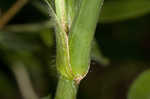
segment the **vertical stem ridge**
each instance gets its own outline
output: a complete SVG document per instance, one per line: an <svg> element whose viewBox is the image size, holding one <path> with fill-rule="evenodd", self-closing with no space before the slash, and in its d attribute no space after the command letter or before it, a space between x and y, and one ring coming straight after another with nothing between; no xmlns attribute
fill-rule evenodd
<svg viewBox="0 0 150 99"><path fill-rule="evenodd" d="M64 0L55 0L56 11L56 15L57 15L62 27L65 32L67 31L67 26L68 28L67 23L67 16L66 5L66 1Z"/></svg>

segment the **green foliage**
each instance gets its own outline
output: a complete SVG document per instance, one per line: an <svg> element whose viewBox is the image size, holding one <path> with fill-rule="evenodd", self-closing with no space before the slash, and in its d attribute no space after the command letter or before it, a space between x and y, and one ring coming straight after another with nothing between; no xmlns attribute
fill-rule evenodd
<svg viewBox="0 0 150 99"><path fill-rule="evenodd" d="M83 2L82 0L80 11L79 9L78 15L73 22L73 24L69 33L69 45L70 59L72 70L72 71L74 74L76 79L82 79L86 74L88 72L90 59L91 43L93 39L94 33L96 26L97 21L99 13L103 3L103 0L92 0L94 1L88 0L84 0Z"/></svg>
<svg viewBox="0 0 150 99"><path fill-rule="evenodd" d="M148 70L146 71L139 76L133 83L131 87L128 95L128 99L150 99L150 85L149 87L150 81L150 70Z"/></svg>
<svg viewBox="0 0 150 99"><path fill-rule="evenodd" d="M0 45L3 49L7 50L16 51L31 51L35 50L39 48L39 44L38 43L39 41L38 36L31 33L27 34L28 33L20 33L10 32L6 32L0 31ZM28 36L28 38L25 38L25 36Z"/></svg>
<svg viewBox="0 0 150 99"><path fill-rule="evenodd" d="M77 14L75 10L74 10L76 6L78 7L79 5L75 5L75 1L73 0L69 1L61 0L55 0L56 14L56 16L54 12L54 16L56 24L57 24L55 28L56 30L56 43L57 49L56 64L58 71L60 74L59 83L57 89L56 95L55 99L75 99L76 97L76 93L77 87L76 89L75 84L79 84L80 81L85 77L88 72L90 60L90 58L91 44L93 39L97 21L98 21L99 13L103 3L103 0L96 0L92 1L90 0L86 0L82 1L79 10ZM49 2L47 2L51 10L53 10Z"/></svg>
<svg viewBox="0 0 150 99"><path fill-rule="evenodd" d="M46 30L41 31L41 33L40 33L43 41L47 46L51 47L55 44L54 41L54 35L52 31L48 29L44 29Z"/></svg>
<svg viewBox="0 0 150 99"><path fill-rule="evenodd" d="M105 66L109 64L109 59L103 56L103 55L100 49L96 40L95 39L92 43L91 55L91 59L96 61L100 64L104 65Z"/></svg>
<svg viewBox="0 0 150 99"><path fill-rule="evenodd" d="M88 71L90 59L91 43L93 39L94 32L98 18L101 7L103 3L103 0L97 1L99 0L91 1L82 1L80 6L81 6L78 13L77 14L75 10L73 10L74 12L68 10L72 6L67 5L69 3L68 2L72 4L73 7L75 4L75 2L73 1L61 1L57 0L55 1L56 9L56 14L54 17L56 21L57 25L56 30L57 54L56 59L56 63L58 70L61 74L69 79L77 79L79 80L83 78L81 77L84 77ZM51 10L52 9L51 5L49 2L48 4ZM72 23L71 25L69 24L67 23ZM69 17L66 15L69 14ZM85 16L90 15L87 17ZM75 5L77 6L79 6L79 5ZM72 17L76 16L75 17L75 18ZM94 9L94 13L93 11Z"/></svg>
<svg viewBox="0 0 150 99"><path fill-rule="evenodd" d="M150 0L110 0L106 1L102 10L102 12L100 16L100 22L105 23L120 21L125 20L132 18L139 17L137 16L142 16L148 13L150 13Z"/></svg>
<svg viewBox="0 0 150 99"><path fill-rule="evenodd" d="M93 66L95 75L91 76L92 72L90 72L85 81L86 83L84 87L85 91L80 93L88 97L81 99L90 99L94 97L96 99L103 99L107 98L112 99L118 99L117 96L122 95L121 90L125 87L122 83L126 84L127 79L131 80L134 75L138 73L138 70L143 69L145 65L137 63L142 67L125 64L126 62L119 66L116 65L123 62L121 60L131 57L135 59L135 57L142 58L149 55L147 50L149 42L148 34L149 32L149 18L143 17L135 22L126 20L146 15L150 12L150 0L105 0L104 6L100 15L99 22L102 23L108 23L100 28L102 30L99 34L99 26L98 29L96 39L99 40L102 47L99 47L96 41L93 41L94 36L94 32L100 11L102 0L64 0L63 4L62 0L49 0L50 13L48 13L47 6L42 2L45 0L30 0L28 4L23 8L17 14L0 32L0 64L2 67L2 74L0 70L0 81L1 85L0 90L0 98L5 99L5 97L8 99L12 98L17 99L21 99L18 94L17 87L13 83L12 79L9 79L4 72L8 73L7 71L3 71L3 68L7 70L16 65L15 61L19 61L23 63L28 70L33 83L33 88L36 88L37 93L42 97L50 93L54 93L56 85L52 85L53 79L48 77L53 75L56 80L57 76L56 71L51 70L55 68L55 55L56 57L56 65L60 76L58 85L58 89L55 95L57 99L67 98L72 99L76 98L77 88L80 80L87 74L89 67L91 58L99 63L103 65L107 65L111 59L112 65L107 67ZM146 71L134 82L130 89L128 99L148 99L150 90L149 89L149 71ZM8 10L16 0L0 0L0 16ZM57 56L53 50L55 49L54 34L53 26L56 32ZM90 79L91 85L87 82L89 75L92 79ZM103 56L102 51L109 59L109 60ZM118 21L126 21L121 25ZM54 1L58 4L59 5L54 6ZM44 97L44 99L50 99L49 95L48 97ZM3 61L6 65L6 67L3 66ZM96 95L98 91L101 94ZM118 84L122 88L118 88ZM88 98L89 94L93 94ZM114 24L111 22L118 22ZM140 52L145 51L144 54ZM132 63L135 64L131 59Z"/></svg>
<svg viewBox="0 0 150 99"><path fill-rule="evenodd" d="M100 17L99 19L101 23L108 23L121 21L130 19L142 16L146 14L150 13L150 7L149 5L150 1L148 0L106 0L103 8L102 9L102 13L101 11ZM39 6L42 6L40 5L35 6L40 9L42 13L46 14L45 10L41 10L45 8ZM79 5L77 6L80 6L81 0L76 0L76 2L75 3ZM70 13L71 11L73 12L73 9L71 7ZM78 10L75 9L77 9L79 8L74 9L76 10L74 11L78 12ZM71 16L75 15L76 14L72 13ZM69 2L71 3L73 2ZM69 4L71 5L73 4Z"/></svg>

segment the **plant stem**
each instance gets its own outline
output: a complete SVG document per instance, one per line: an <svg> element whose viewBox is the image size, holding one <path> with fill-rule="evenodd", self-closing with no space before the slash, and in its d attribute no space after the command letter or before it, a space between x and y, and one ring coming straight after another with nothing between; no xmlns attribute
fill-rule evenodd
<svg viewBox="0 0 150 99"><path fill-rule="evenodd" d="M88 72L89 68L90 58L91 44L94 37L94 33L101 8L104 0L82 0L78 13L75 13L74 6L78 6L73 4L76 2L73 0L69 0L67 3L67 0L55 0L56 13L56 17L58 25L56 28L56 44L57 48L56 63L57 69L60 74L59 82L58 85L55 99L76 99L77 87L80 81L85 77Z"/></svg>
<svg viewBox="0 0 150 99"><path fill-rule="evenodd" d="M74 80L69 80L61 76L60 76L57 88L58 89L56 93L55 99L76 99L76 97L78 86L75 82Z"/></svg>

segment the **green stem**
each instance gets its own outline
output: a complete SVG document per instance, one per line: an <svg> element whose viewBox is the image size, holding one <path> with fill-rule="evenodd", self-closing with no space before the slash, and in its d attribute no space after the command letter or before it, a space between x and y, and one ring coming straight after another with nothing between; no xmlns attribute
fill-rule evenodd
<svg viewBox="0 0 150 99"><path fill-rule="evenodd" d="M74 80L69 80L61 76L59 79L58 86L57 85L57 90L56 94L55 99L76 99L76 97L78 86L75 82Z"/></svg>

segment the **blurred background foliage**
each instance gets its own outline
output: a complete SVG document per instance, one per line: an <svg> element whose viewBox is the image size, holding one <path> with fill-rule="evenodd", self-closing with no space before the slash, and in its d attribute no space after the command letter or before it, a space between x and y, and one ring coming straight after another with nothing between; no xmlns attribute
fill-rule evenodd
<svg viewBox="0 0 150 99"><path fill-rule="evenodd" d="M78 94L78 99L137 99L138 95L144 99L149 99L150 95L150 91L149 84L150 82L149 77L150 77L149 73L141 73L150 68L150 27L150 0L105 0L105 1L96 31L95 38L96 39L93 43L91 58L92 58L91 67L87 76L81 83ZM53 98L56 88L57 82L57 78L58 74L56 73L55 60L56 51L55 42L55 32L53 28L54 22L49 15L47 6L43 0L1 0L0 3L0 69L0 99L25 99L24 95L39 97L52 96ZM16 9L12 9L17 2L21 2L17 4ZM19 82L28 82L24 84L24 85ZM30 94L28 94L28 90L31 90ZM33 88L29 88L31 84ZM29 98L32 99L37 99L35 98Z"/></svg>

